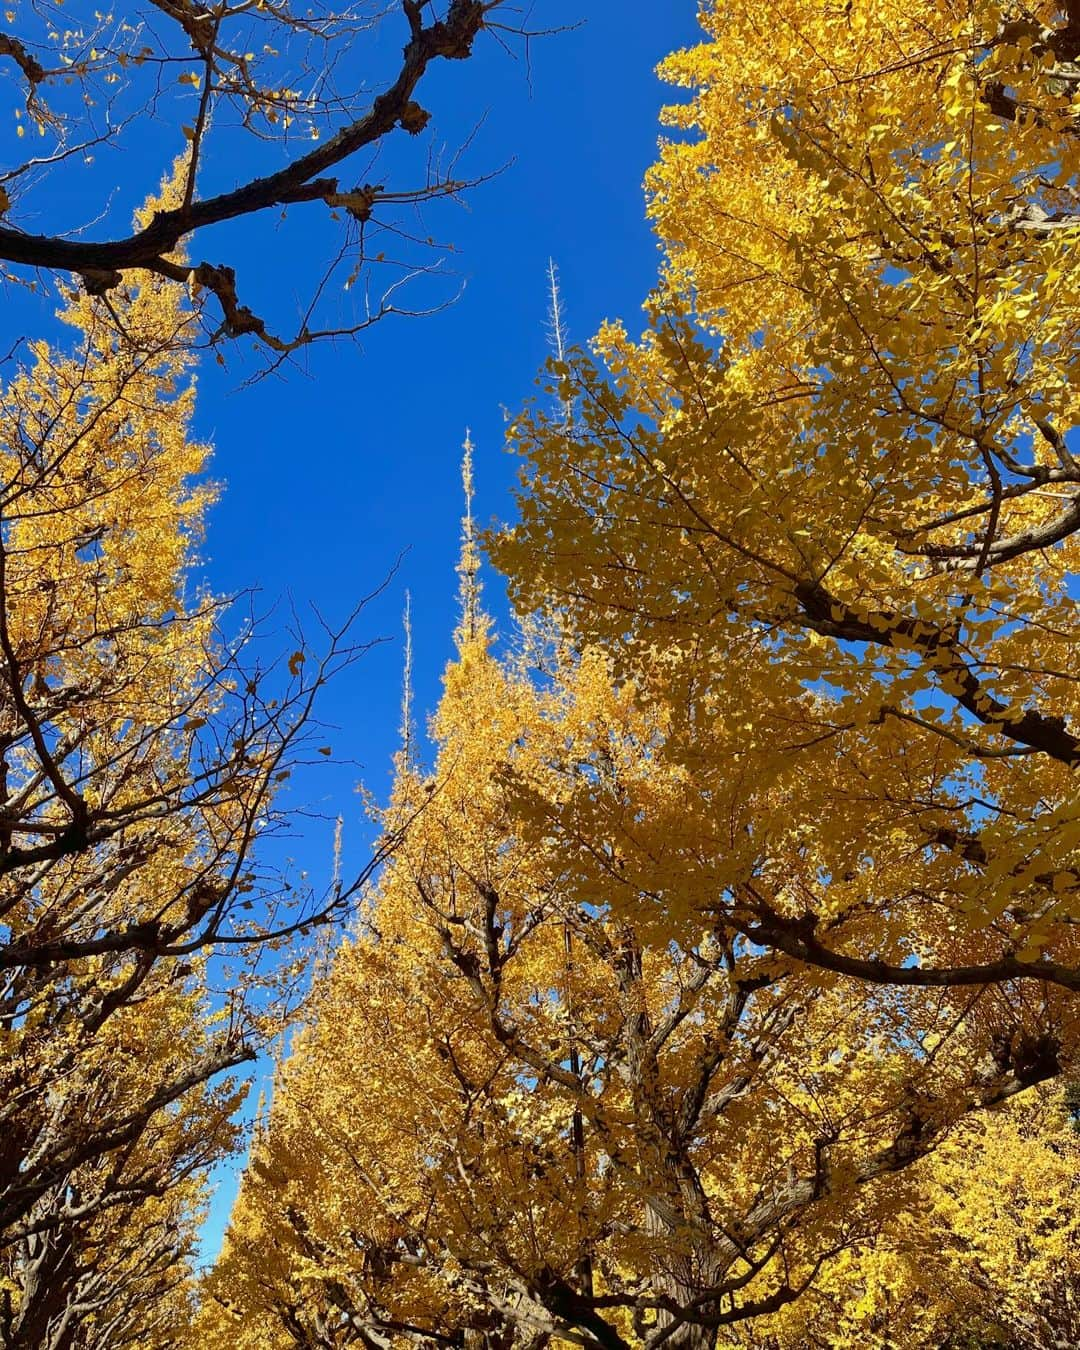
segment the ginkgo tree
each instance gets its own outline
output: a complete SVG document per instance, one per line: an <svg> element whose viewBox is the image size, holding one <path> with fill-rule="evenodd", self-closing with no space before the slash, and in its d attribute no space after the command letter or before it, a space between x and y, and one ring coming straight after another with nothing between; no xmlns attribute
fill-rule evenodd
<svg viewBox="0 0 1080 1350"><path fill-rule="evenodd" d="M512 433L528 461L520 522L495 548L522 608L557 606L582 641L602 644L617 671L697 721L685 740L686 769L717 758L727 766L712 821L733 825L727 865L706 900L733 930L824 970L878 983L961 987L1016 978L1080 989L1070 938L1080 885L1075 770L1080 759L1075 606L1080 487L1077 448L1080 267L1076 254L1080 13L1073 4L736 2L701 8L706 40L662 67L691 96L666 114L675 131L649 177L650 209L666 256L641 339L612 324L599 333L595 353L557 362L552 379L575 416L523 415ZM680 882L657 899L662 913L702 904L694 842L687 837Z"/></svg>
<svg viewBox="0 0 1080 1350"><path fill-rule="evenodd" d="M881 1229L862 1250L845 1252L802 1299L741 1333L735 1344L767 1350L786 1350L854 1344L869 1350L1009 1346L1064 1347L1080 1339L1080 1318L1075 1293L1080 1276L1075 1199L1080 1173L1080 1140L1059 1088L1044 1087L1015 1101L997 1113L969 1118L924 1167L911 1174L903 1203L884 1219Z"/></svg>
<svg viewBox="0 0 1080 1350"><path fill-rule="evenodd" d="M706 40L664 65L691 96L668 114L674 132L648 182L666 263L640 339L608 325L590 355L564 353L551 372L557 407L518 418L511 436L527 457L520 523L493 543L519 608L537 628L521 659L497 658L469 606L434 727L439 752L431 775L402 762L387 828L410 822L355 938L341 950L281 1079L203 1305L202 1343L225 1346L573 1343L588 1346L946 1345L967 1333L1049 1347L1069 1337L1076 1276L1069 1244L1038 1213L1068 1213L1076 1144L1037 1090L1075 1068L1078 943L1076 610L1078 265L1075 256L1080 15L1074 4L734 2L701 7Z"/></svg>
<svg viewBox="0 0 1080 1350"><path fill-rule="evenodd" d="M607 657L531 625L516 654L499 660L474 596L475 562L467 539L465 610L432 733L439 749L431 773L403 751L385 827L401 840L357 930L317 989L255 1144L220 1259L205 1285L196 1343L209 1346L541 1345L559 1340L590 1347L712 1347L722 1335L741 1343L832 1275L836 1260L867 1261L883 1224L909 1202L911 1173L964 1121L1062 1072L1075 1041L1075 1018L1064 990L1031 988L882 992L867 982L837 980L740 936L708 898L743 830L717 817L727 769L721 758L685 767L685 736L713 719L709 704L674 712L630 681L613 681ZM699 867L682 906L658 904L684 885L683 854L692 840ZM745 803L746 819L768 806L768 784Z"/></svg>
<svg viewBox="0 0 1080 1350"><path fill-rule="evenodd" d="M191 1320L199 1229L206 1216L208 1170L234 1153L241 1136L233 1118L244 1094L236 1082L209 1083L216 1048L203 1027L210 1009L176 978L152 980L137 1006L116 1012L105 1027L78 1046L76 1029L43 1024L36 1043L5 1035L4 1046L22 1052L8 1064L0 1083L7 1131L3 1159L7 1204L19 1193L9 1172L21 1159L28 1174L26 1191L34 1198L21 1221L8 1223L0 1237L0 1344L7 1350L105 1350L172 1345ZM175 1107L162 1101L171 1088ZM67 1045L54 1044L65 1029Z"/></svg>
<svg viewBox="0 0 1080 1350"><path fill-rule="evenodd" d="M251 625L225 620L224 604L192 584L191 571L213 489L204 476L209 449L192 436L191 312L174 286L153 280L113 296L126 336L94 299L73 296L63 314L75 334L72 348L35 341L0 389L0 1345L41 1347L146 1345L154 1320L185 1322L182 1270L194 1243L207 1171L239 1142L232 1118L242 1094L229 1073L254 1058L279 1025L305 946L298 934L348 901L348 884L319 901L303 884L292 888L254 859L254 840L276 828L275 790L308 753L305 720L326 677L358 654L343 633L327 635L323 656L302 646L277 677L247 659ZM174 180L142 218L183 191Z"/></svg>

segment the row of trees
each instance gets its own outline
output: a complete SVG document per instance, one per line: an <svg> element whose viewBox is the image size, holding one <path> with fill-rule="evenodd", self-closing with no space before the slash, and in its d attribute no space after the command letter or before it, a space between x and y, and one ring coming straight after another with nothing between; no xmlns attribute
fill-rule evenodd
<svg viewBox="0 0 1080 1350"><path fill-rule="evenodd" d="M255 1146L221 1259L205 1285L198 1343L213 1346L540 1345L554 1339L593 1347L841 1344L924 1347L976 1326L1064 1345L1079 1332L1074 1301L1076 1140L1058 1092L976 1124L976 1115L1055 1075L1058 1041L1075 1035L1066 995L1011 986L903 992L832 977L741 939L719 915L657 913L655 897L687 886L680 840L694 834L698 877L724 865L729 837L702 827L722 766L685 773L665 710L628 683L612 684L605 660L531 637L511 659L496 660L483 627L460 644L433 727L439 749L431 777L402 761L388 829L425 803L310 1010ZM947 1138L943 1156L909 1174Z"/></svg>
<svg viewBox="0 0 1080 1350"><path fill-rule="evenodd" d="M206 451L189 435L191 354L207 333L181 282L210 289L230 331L279 342L239 303L229 269L187 264L181 241L244 210L320 199L364 228L376 202L314 174L424 116L411 95L430 60L465 56L496 6L453 2L443 14L405 2L410 45L387 93L316 151L236 192L199 200L194 177L213 102L241 107L243 126L315 113L259 81L224 35L239 23L278 23L321 44L363 12L316 22L271 6L160 9L199 62L189 156L128 238L100 246L0 230L0 258L80 275L71 354L38 342L3 389L0 561L0 1345L54 1350L114 1346L546 1346L707 1350L713 1346L1071 1344L1078 1340L1074 1211L1077 1146L1061 1087L1074 1069L1079 978L1075 553L1080 520L1076 101L1080 80L1080 10L1070 3L736 1L701 11L706 40L665 67L690 92L649 183L666 261L642 338L605 327L590 355L558 349L548 405L513 426L526 465L518 526L490 542L523 619L501 655L480 604L470 512L457 643L426 769L408 724L379 855L390 860L306 1009L303 1028L258 1133L221 1260L197 1289L191 1261L208 1168L236 1148L237 1071L288 1017L308 930L342 914L364 879L317 898L259 871L251 846L275 824L274 790L305 752L305 720L322 682L358 653L341 632L267 676L222 632L221 605L187 581L207 504ZM50 83L68 89L26 42L0 36L63 160L68 123L41 101ZM74 85L159 61L125 35L69 64Z"/></svg>
<svg viewBox="0 0 1080 1350"><path fill-rule="evenodd" d="M253 863L252 840L274 828L273 788L304 755L304 720L319 684L354 653L331 639L327 655L266 692L264 673L242 664L250 630L229 641L221 630L222 603L186 582L213 490L203 475L208 451L190 435L192 313L172 287L153 281L121 292L108 313L87 297L73 297L64 316L77 333L71 353L38 341L0 399L3 531L0 540L0 1039L0 1343L11 1348L167 1344L191 1317L191 1257L202 1215L207 1171L240 1142L234 1116L243 1094L231 1071L251 1060L279 1024L290 976L289 962L261 971L258 952L338 900L287 894Z"/></svg>
<svg viewBox="0 0 1080 1350"><path fill-rule="evenodd" d="M432 63L467 59L482 29L500 29L498 0L294 7L287 3L151 3L122 13L21 1L6 12L0 38L0 75L20 93L0 179L0 275L6 287L44 288L43 270L57 275L70 340L19 342L7 353L0 399L0 1344L7 1350L89 1350L178 1345L195 1316L195 1256L211 1170L239 1148L243 1073L292 1017L312 932L342 916L365 877L335 878L324 893L275 872L253 846L281 824L275 792L315 750L308 719L324 682L364 653L348 621L265 668L255 616L193 584L198 547L215 488L206 475L209 450L191 434L196 352L230 337L251 336L278 360L323 332L351 335L394 310L397 285L431 261L425 246L413 251L393 212L462 189L456 169L429 150L419 175L356 182L336 175L369 172L380 143L417 138L430 117L414 96ZM378 256L391 292L320 323L312 305L283 339L242 301L233 266L189 255L211 226L314 202L334 225L326 264L281 242L281 274L325 298L332 273L356 280ZM111 209L117 150L128 154L117 195L135 185L134 163L172 127L179 157L160 192L118 227ZM205 191L208 155L250 176ZM398 22L403 44L388 63L377 29ZM84 218L68 215L74 202L94 202Z"/></svg>
<svg viewBox="0 0 1080 1350"><path fill-rule="evenodd" d="M510 434L526 460L519 524L490 543L524 620L518 641L499 657L470 587L433 733L438 753L429 774L403 753L386 829L414 817L367 910L314 1000L253 1151L224 1252L206 1286L199 1334L210 1346L579 1345L590 1347L1065 1345L1077 1340L1076 1141L1060 1088L1076 1060L1078 868L1076 612L1078 268L1075 255L1080 11L1072 4L735 2L703 8L704 44L670 59L665 73L690 91L648 185L666 262L641 339L609 325L588 354L558 353L547 405L520 417Z"/></svg>

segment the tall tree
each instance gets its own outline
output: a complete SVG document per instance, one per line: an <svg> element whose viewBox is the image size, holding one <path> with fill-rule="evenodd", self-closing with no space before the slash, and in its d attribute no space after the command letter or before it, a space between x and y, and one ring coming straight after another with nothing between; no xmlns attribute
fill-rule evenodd
<svg viewBox="0 0 1080 1350"><path fill-rule="evenodd" d="M476 594L467 532L459 647L433 727L439 753L430 777L402 759L386 826L402 839L354 939L343 947L282 1072L267 1127L254 1149L220 1261L206 1285L199 1343L214 1346L540 1345L554 1338L589 1347L700 1350L769 1318L823 1279L840 1253L861 1254L905 1200L908 1170L932 1153L955 1123L1058 1073L1075 1030L1064 994L976 990L882 995L870 985L821 979L794 960L742 940L717 908L657 905L682 884L682 853L693 837L700 870L721 875L739 842L715 821L723 761L685 766L677 716L628 682L613 683L605 657L532 636L515 659L496 660Z"/></svg>
<svg viewBox="0 0 1080 1350"><path fill-rule="evenodd" d="M737 822L730 864L712 900L732 929L825 970L891 984L955 986L1020 978L1077 990L1080 970L1069 955L1080 879L1074 773L1080 755L1075 588L1080 481L1076 457L1078 316L1076 95L1080 87L1080 14L1073 5L736 3L701 7L706 41L663 67L692 97L667 114L678 131L650 176L650 209L666 249L666 267L640 342L613 325L598 336L599 363L578 355L553 373L576 417L523 417L515 434L529 461L521 524L497 549L521 606L558 605L584 641L602 643L617 667L675 706L712 707L712 722L685 741L688 769L702 756L722 758L729 770L715 813ZM691 903L698 867L690 840L682 857L687 880L661 899L665 910Z"/></svg>
<svg viewBox="0 0 1080 1350"><path fill-rule="evenodd" d="M201 1176L237 1143L230 1119L238 1098L227 1072L254 1057L281 1015L278 985L290 981L303 944L263 975L258 966L268 949L315 918L325 918L350 892L342 885L322 904L308 893L285 890L252 859L254 837L274 828L273 788L304 753L304 717L329 670L355 655L331 635L324 660L302 649L290 659L291 678L270 695L258 668L244 669L245 636L228 641L220 630L221 603L190 585L188 575L212 490L203 477L208 448L191 438L190 312L170 284L153 280L121 294L126 340L87 296L74 301L64 315L79 335L71 355L40 342L0 394L0 1261L0 1344L11 1347L123 1344L120 1302L139 1317L167 1275L166 1256L189 1246ZM111 1330L95 1343L87 1338L87 1318Z"/></svg>

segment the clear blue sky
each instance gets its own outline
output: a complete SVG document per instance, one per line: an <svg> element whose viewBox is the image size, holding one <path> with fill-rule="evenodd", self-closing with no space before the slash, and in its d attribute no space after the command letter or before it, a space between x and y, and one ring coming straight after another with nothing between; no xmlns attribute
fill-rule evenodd
<svg viewBox="0 0 1080 1350"><path fill-rule="evenodd" d="M289 593L298 608L311 601L332 618L341 617L407 552L392 585L365 615L359 637L394 637L341 679L322 703L337 761L291 788L293 799L345 817L346 872L362 863L369 836L355 790L358 781L384 796L399 723L401 662L400 617L405 587L412 592L417 712L426 715L436 703L453 630L460 509L460 446L468 424L476 446L477 514L482 523L511 516L515 464L502 448L503 408L520 409L545 358L545 269L549 255L556 258L572 340L586 341L604 318L622 316L634 328L657 269L657 249L644 218L641 178L656 154L659 107L674 94L659 83L653 68L665 52L698 40L695 0L538 0L531 18L537 28L584 20L579 28L532 43L529 68L486 39L470 62L445 64L426 79L420 94L437 138L455 145L486 112L465 168L478 175L514 159L507 170L469 195L467 210L448 204L429 214L431 232L456 244L453 266L466 284L460 300L432 318L387 320L368 333L362 348L322 346L304 356L303 368L244 388L248 367L231 355L227 370L208 361L199 376L198 431L215 445L213 472L226 489L210 520L204 555L206 581L219 594L258 585L268 603ZM220 247L203 235L199 255L238 261L243 296L257 303L265 288L291 287L307 265L294 252L310 230L310 254L318 255L328 237L312 211L285 235L246 224L223 231ZM177 147L147 143L133 148L120 177L138 201ZM316 820L300 826L289 850L303 868L328 868L333 826ZM21 324L40 332L50 309L18 297L6 310L7 346ZM234 1177L222 1178L205 1239L208 1253L215 1251L234 1191ZM227 186L241 176L225 157L206 166L211 188ZM485 595L497 615L504 612L497 579L487 575Z"/></svg>
<svg viewBox="0 0 1080 1350"><path fill-rule="evenodd" d="M357 779L383 794L400 721L400 618L405 587L412 592L417 713L432 711L451 649L461 512L460 456L467 424L476 445L477 515L482 523L510 517L516 466L502 446L503 408L516 410L530 397L545 354L546 263L556 258L572 339L585 342L605 317L625 316L632 328L657 271L657 247L644 218L643 173L656 156L659 108L672 95L653 71L663 54L699 38L694 0L550 0L535 7L534 23L587 19L579 28L532 44L531 75L489 41L468 64L443 66L422 98L450 142L488 111L469 158L475 172L515 160L503 173L468 196L468 210L449 205L430 215L433 231L454 241L465 292L453 306L429 318L389 318L366 335L363 348L323 346L305 356L306 370L238 389L238 374L209 364L200 377L198 427L215 445L214 471L227 488L212 517L205 552L209 583L220 592L259 584L269 599L290 592L298 605L310 600L332 616L345 614L407 550L393 584L363 619L360 634L392 636L395 641L369 655L328 694L323 707L337 758L357 762L328 768L318 779L326 810L346 814L346 845L365 839L354 788ZM312 867L329 856L331 826L305 841ZM499 614L498 578L486 576L487 600ZM266 267L277 270L272 235L263 242Z"/></svg>

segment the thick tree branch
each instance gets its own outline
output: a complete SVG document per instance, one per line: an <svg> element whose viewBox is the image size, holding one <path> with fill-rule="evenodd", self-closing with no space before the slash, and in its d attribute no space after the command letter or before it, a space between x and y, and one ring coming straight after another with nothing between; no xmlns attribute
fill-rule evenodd
<svg viewBox="0 0 1080 1350"><path fill-rule="evenodd" d="M488 13L502 0L452 0L445 19L422 24L419 5L409 5L410 35L396 80L373 101L369 110L322 143L274 173L250 181L230 191L156 212L148 226L125 238L93 242L56 235L34 235L0 225L0 259L19 266L69 272L82 277L90 294L104 294L119 284L126 270L145 269L178 280L192 279L213 292L221 304L229 334L251 333L266 339L265 325L237 301L233 269L204 261L188 266L170 258L183 242L202 229L279 206L333 198L340 191L338 179L321 176L400 127L413 135L423 126L427 115L412 99L416 87L433 61L467 59ZM0 52L24 63L12 39L0 39ZM165 9L187 29L188 10L169 4Z"/></svg>
<svg viewBox="0 0 1080 1350"><path fill-rule="evenodd" d="M788 920L760 903L755 903L753 917L741 922L741 929L750 940L773 948L805 964L875 984L916 987L956 987L1000 984L1010 980L1032 980L1056 985L1074 992L1080 991L1080 971L1042 958L1025 962L1013 956L1003 956L983 964L951 967L917 966L899 966L882 961L848 955L829 948L816 936L817 920L814 914Z"/></svg>
<svg viewBox="0 0 1080 1350"><path fill-rule="evenodd" d="M1080 763L1080 739L1066 729L1062 719L1029 708L1018 714L987 692L978 676L957 650L955 641L938 626L887 611L863 615L828 591L821 582L802 581L793 589L809 627L821 635L848 641L907 647L920 653L942 680L943 687L976 719L1006 737L1040 751L1069 766Z"/></svg>

